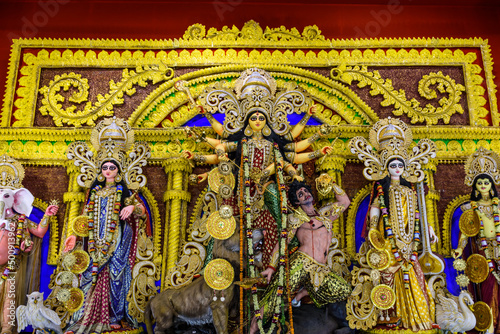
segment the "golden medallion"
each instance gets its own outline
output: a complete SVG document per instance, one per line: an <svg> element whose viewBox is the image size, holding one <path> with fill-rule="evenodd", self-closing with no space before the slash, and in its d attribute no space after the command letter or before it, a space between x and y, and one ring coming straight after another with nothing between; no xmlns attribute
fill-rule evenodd
<svg viewBox="0 0 500 334"><path fill-rule="evenodd" d="M70 294L68 299L65 303L65 305L69 312L75 312L81 308L83 304L84 300L84 295L82 290L78 288L73 288L69 289Z"/></svg>
<svg viewBox="0 0 500 334"><path fill-rule="evenodd" d="M466 274L470 279L473 283L480 283L486 280L489 273L488 263L485 257L479 254L474 254L469 256L467 260L467 267L465 271Z"/></svg>
<svg viewBox="0 0 500 334"><path fill-rule="evenodd" d="M380 284L373 288L371 292L371 300L376 307L382 310L390 309L394 305L396 300L396 296L394 290L389 286L384 284Z"/></svg>
<svg viewBox="0 0 500 334"><path fill-rule="evenodd" d="M383 235L380 231L375 229L371 229L368 234L368 238L370 242L377 250L381 251L385 249L386 240L385 239Z"/></svg>
<svg viewBox="0 0 500 334"><path fill-rule="evenodd" d="M207 220L206 227L207 225L207 230L210 234L213 237L220 240L224 240L232 236L235 230L236 226L236 221L233 215L228 218L222 218L219 211L216 211L211 214Z"/></svg>
<svg viewBox="0 0 500 334"><path fill-rule="evenodd" d="M468 237L472 237L477 235L479 233L480 227L480 222L478 217L476 213L471 209L470 210L466 210L461 216L459 222L459 227L461 232Z"/></svg>
<svg viewBox="0 0 500 334"><path fill-rule="evenodd" d="M233 268L230 263L226 260L222 259L214 259L208 263L204 270L204 278L208 286L215 290L223 290L227 288L232 284L234 277L234 272Z"/></svg>
<svg viewBox="0 0 500 334"><path fill-rule="evenodd" d="M227 185L232 189L234 189L235 183L235 178L233 174L231 173L225 175L220 172L218 168L213 168L209 173L208 178L208 182L210 187L213 192L219 193L219 188L223 185Z"/></svg>
<svg viewBox="0 0 500 334"><path fill-rule="evenodd" d="M490 327L493 320L490 307L485 303L480 301L474 304L472 308L476 319L476 324L475 328L476 330L481 332L486 331Z"/></svg>
<svg viewBox="0 0 500 334"><path fill-rule="evenodd" d="M88 253L83 250L76 250L71 253L75 256L75 261L73 265L69 267L69 269L72 273L79 274L83 273L88 267L90 263L90 258Z"/></svg>
<svg viewBox="0 0 500 334"><path fill-rule="evenodd" d="M370 249L367 254L367 257L366 255L368 265L373 269L375 269L381 271L386 269L389 267L391 258L390 254L386 249L380 250L374 249Z"/></svg>
<svg viewBox="0 0 500 334"><path fill-rule="evenodd" d="M88 217L85 215L75 217L72 221L71 226L72 226L73 232L76 236L84 237L88 237L89 232L88 231Z"/></svg>

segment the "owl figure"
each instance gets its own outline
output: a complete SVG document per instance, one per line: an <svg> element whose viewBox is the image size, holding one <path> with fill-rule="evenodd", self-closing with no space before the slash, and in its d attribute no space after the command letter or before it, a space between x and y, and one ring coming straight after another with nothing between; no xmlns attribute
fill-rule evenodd
<svg viewBox="0 0 500 334"><path fill-rule="evenodd" d="M48 330L52 330L58 334L63 334L60 326L61 322L56 312L44 306L43 301L43 293L38 292L34 292L27 296L28 298L27 306L22 305L18 307L16 312L18 325L18 331L21 331L29 325L32 326L36 333L41 332L46 334Z"/></svg>

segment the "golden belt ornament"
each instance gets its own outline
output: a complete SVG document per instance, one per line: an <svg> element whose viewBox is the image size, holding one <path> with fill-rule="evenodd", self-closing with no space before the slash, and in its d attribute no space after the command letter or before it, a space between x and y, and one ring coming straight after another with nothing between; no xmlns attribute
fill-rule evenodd
<svg viewBox="0 0 500 334"><path fill-rule="evenodd" d="M385 249L386 241L383 235L380 231L375 229L371 229L368 234L368 238L370 242L377 250L381 251Z"/></svg>
<svg viewBox="0 0 500 334"><path fill-rule="evenodd" d="M490 327L493 320L490 307L485 303L480 301L474 304L472 308L476 319L476 324L475 328L476 330L481 332L486 331Z"/></svg>
<svg viewBox="0 0 500 334"><path fill-rule="evenodd" d="M89 233L88 224L88 218L86 215L82 215L76 217L72 220L71 225L73 232L76 236L83 237L88 237Z"/></svg>
<svg viewBox="0 0 500 334"><path fill-rule="evenodd" d="M479 254L474 254L469 256L467 260L467 267L465 271L466 274L473 283L480 283L486 280L488 276L489 272L488 262L485 257Z"/></svg>
<svg viewBox="0 0 500 334"><path fill-rule="evenodd" d="M476 213L471 209L470 210L466 210L461 216L459 222L459 227L461 232L468 237L472 237L477 235L479 233L480 229L480 222L478 217Z"/></svg>
<svg viewBox="0 0 500 334"><path fill-rule="evenodd" d="M396 300L396 296L394 290L389 286L384 284L380 284L373 288L370 295L372 302L378 309L385 310L389 309L394 306Z"/></svg>
<svg viewBox="0 0 500 334"><path fill-rule="evenodd" d="M224 259L214 259L207 264L204 271L204 279L208 286L215 290L223 290L228 288L232 284L234 277L234 269L228 261Z"/></svg>
<svg viewBox="0 0 500 334"><path fill-rule="evenodd" d="M385 249L380 250L376 249L370 249L368 252L366 257L368 265L373 269L377 270L382 271L388 268L390 264L391 260L391 256L389 252Z"/></svg>
<svg viewBox="0 0 500 334"><path fill-rule="evenodd" d="M207 220L207 230L211 236L217 239L222 240L227 239L232 236L236 228L236 221L233 215L232 207L226 205L222 205L218 211L212 213Z"/></svg>
<svg viewBox="0 0 500 334"><path fill-rule="evenodd" d="M218 169L220 168L214 168L209 172L208 177L208 182L211 189L213 191L216 193L219 193L219 190L222 185L229 185L230 189L234 189L235 183L235 178L233 174L232 173L224 174Z"/></svg>

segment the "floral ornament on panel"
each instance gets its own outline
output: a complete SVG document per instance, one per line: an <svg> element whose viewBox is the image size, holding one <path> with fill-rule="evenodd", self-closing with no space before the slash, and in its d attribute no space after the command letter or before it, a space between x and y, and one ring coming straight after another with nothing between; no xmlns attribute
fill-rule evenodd
<svg viewBox="0 0 500 334"><path fill-rule="evenodd" d="M267 72L258 68L249 68L236 80L235 87L235 95L225 82L219 82L208 87L199 97L202 105L206 112L213 113L217 111L223 112L226 115L224 123L224 138L241 130L248 115L254 111L258 111L265 114L275 133L279 135L284 135L289 132L290 126L288 122L287 115L294 113L300 114L306 113L312 102L311 98L301 89L292 85L283 92L277 92L277 84L275 79Z"/></svg>
<svg viewBox="0 0 500 334"><path fill-rule="evenodd" d="M402 177L412 183L420 182L424 180L425 175L422 169L422 165L427 163L436 156L436 145L430 140L425 138L421 140L410 151L410 146L413 138L411 130L403 121L389 117L379 121L371 129L369 135L369 144L364 137L356 137L351 139L349 146L352 153L358 156L365 166L363 174L369 181L376 181L381 179L388 175L388 162L394 158L398 158L405 162L405 167Z"/></svg>
<svg viewBox="0 0 500 334"><path fill-rule="evenodd" d="M102 120L92 131L90 140L94 149L97 153L96 155L91 151L85 142L74 142L69 146L67 156L69 160L74 160L74 165L80 167L80 173L77 178L78 184L83 187L89 188L94 180L99 175L102 164L108 161L114 161L120 165L122 175L128 187L132 190L136 190L142 187L146 184L146 178L142 172L142 167L146 165L146 159L150 157L150 149L147 143L143 142L138 142L134 143L134 132L125 120L114 117Z"/></svg>

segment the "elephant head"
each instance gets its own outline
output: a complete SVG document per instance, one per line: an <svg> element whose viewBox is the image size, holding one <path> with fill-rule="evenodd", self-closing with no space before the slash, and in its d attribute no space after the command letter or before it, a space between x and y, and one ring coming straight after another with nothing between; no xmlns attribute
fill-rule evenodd
<svg viewBox="0 0 500 334"><path fill-rule="evenodd" d="M32 203L33 205L34 197L30 191L25 188L14 189L4 188L0 188L0 210L1 218L4 218L10 216L15 212L19 214L23 214L29 216L33 208Z"/></svg>

